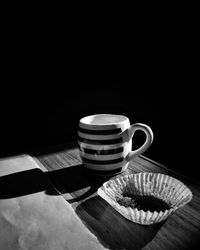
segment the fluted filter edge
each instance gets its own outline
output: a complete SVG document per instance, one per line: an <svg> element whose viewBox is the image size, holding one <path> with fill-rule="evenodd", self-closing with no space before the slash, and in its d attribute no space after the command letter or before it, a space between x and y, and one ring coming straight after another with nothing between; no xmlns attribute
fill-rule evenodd
<svg viewBox="0 0 200 250"><path fill-rule="evenodd" d="M192 200L192 193L186 185L180 181L170 176L159 173L138 173L119 177L115 179L112 179L104 183L97 191L98 195L108 202L111 206L123 216L129 220L139 224L148 225L158 223L165 220L171 215L178 209L182 207ZM161 200L167 204L169 208L162 211L145 211L140 208L122 204L119 197L123 197L124 193L135 196L154 197Z"/></svg>

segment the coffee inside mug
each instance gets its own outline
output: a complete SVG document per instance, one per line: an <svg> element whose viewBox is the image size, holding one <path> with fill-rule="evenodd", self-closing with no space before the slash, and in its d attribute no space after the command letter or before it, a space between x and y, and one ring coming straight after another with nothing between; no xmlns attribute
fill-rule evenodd
<svg viewBox="0 0 200 250"><path fill-rule="evenodd" d="M95 174L106 175L115 174L125 170L127 168L128 164L133 158L142 153L149 147L152 142L153 138L153 134L151 130L148 126L144 124L138 123L131 125L129 119L125 116L121 115L105 114L99 114L97 115L93 115L82 118L79 122L78 136L78 140L80 151L80 155L82 159L84 167L86 167L91 172ZM144 144L138 149L132 151L132 138L136 130L142 130L146 135L146 140Z"/></svg>

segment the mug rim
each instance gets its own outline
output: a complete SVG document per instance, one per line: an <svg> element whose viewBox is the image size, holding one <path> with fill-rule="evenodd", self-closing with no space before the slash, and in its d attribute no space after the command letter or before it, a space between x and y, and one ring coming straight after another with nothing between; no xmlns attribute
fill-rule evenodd
<svg viewBox="0 0 200 250"><path fill-rule="evenodd" d="M109 114L105 113L107 114L96 114L90 115L83 117L80 119L80 123L87 125L104 126L106 125L121 124L130 119L127 118L129 117L123 116L125 115L115 114ZM91 122L91 118L96 117L100 117L102 116L106 116L115 117L119 118L119 121L114 121L102 123L93 123Z"/></svg>

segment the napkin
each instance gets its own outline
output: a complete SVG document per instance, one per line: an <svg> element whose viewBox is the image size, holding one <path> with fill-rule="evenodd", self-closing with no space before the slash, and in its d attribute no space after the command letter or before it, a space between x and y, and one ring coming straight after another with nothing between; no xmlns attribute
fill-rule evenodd
<svg viewBox="0 0 200 250"><path fill-rule="evenodd" d="M82 222L75 212L70 204L61 196L57 193L42 170L44 167L38 163L35 159L27 155L20 155L20 156L3 159L0 160L0 250L48 250L61 250L65 249L76 250L80 249L85 250L105 249L98 240L96 236L92 234Z"/></svg>

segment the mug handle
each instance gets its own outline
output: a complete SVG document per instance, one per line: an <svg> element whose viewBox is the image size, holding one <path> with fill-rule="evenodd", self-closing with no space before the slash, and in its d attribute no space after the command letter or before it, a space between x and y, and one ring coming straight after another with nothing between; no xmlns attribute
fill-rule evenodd
<svg viewBox="0 0 200 250"><path fill-rule="evenodd" d="M126 130L127 141L130 141L134 135L134 133L138 130L142 130L146 135L146 139L143 145L139 148L133 151L129 152L127 156L126 157L126 161L128 162L132 160L137 156L140 154L141 154L146 151L149 146L150 146L153 141L153 133L150 127L144 124L140 123L136 123L132 125Z"/></svg>

